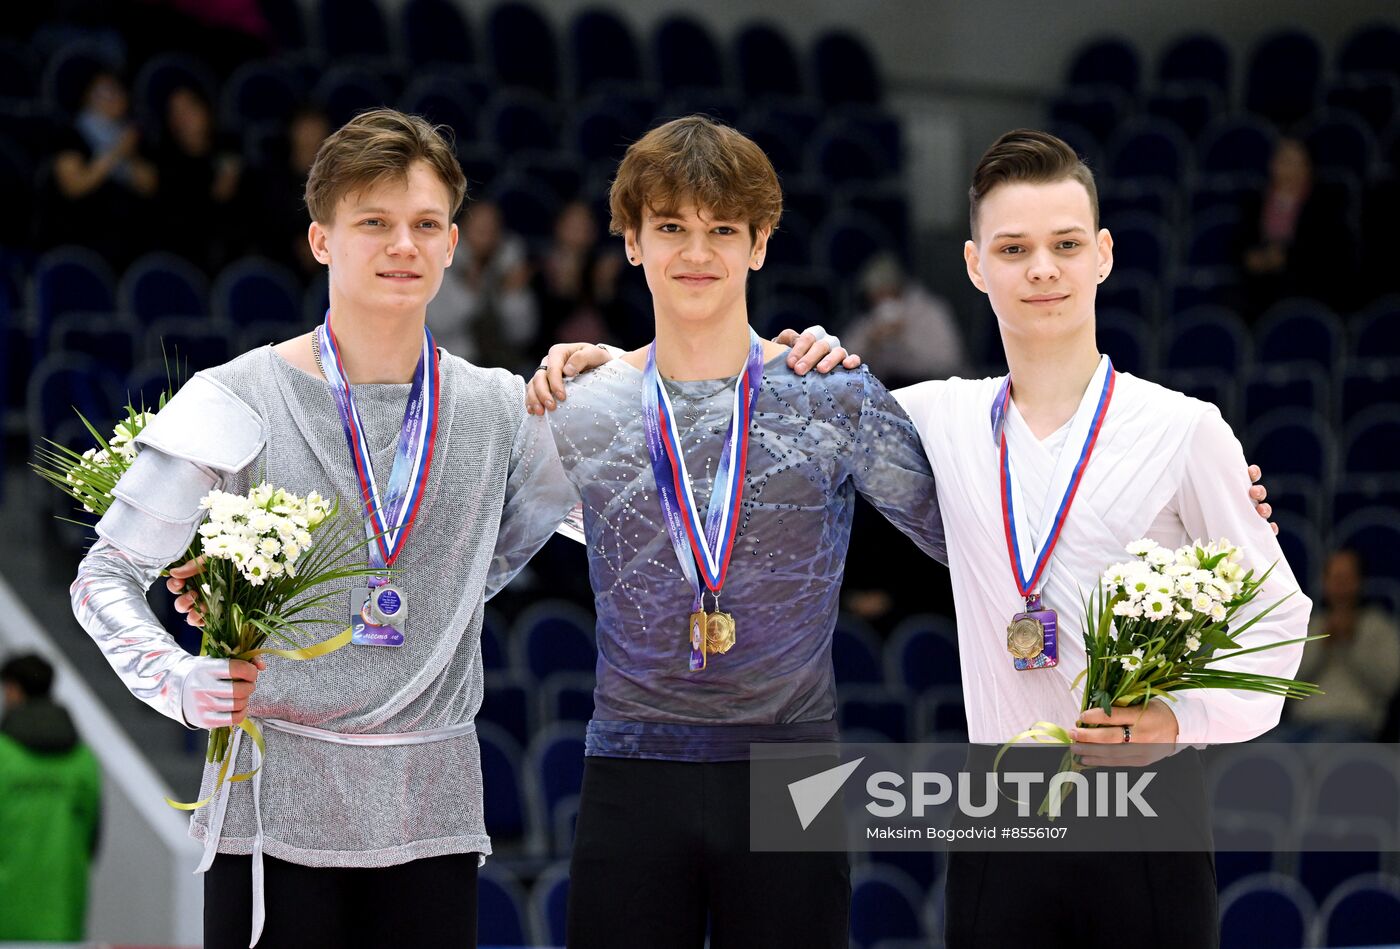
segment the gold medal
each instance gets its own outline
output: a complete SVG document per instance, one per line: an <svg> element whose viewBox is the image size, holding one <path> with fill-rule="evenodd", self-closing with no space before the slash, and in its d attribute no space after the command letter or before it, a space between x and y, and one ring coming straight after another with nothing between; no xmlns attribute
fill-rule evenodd
<svg viewBox="0 0 1400 949"><path fill-rule="evenodd" d="M721 655L727 653L734 645L736 641L736 624L731 614L717 611L708 615L707 624L706 647L707 652Z"/></svg>
<svg viewBox="0 0 1400 949"><path fill-rule="evenodd" d="M1045 642L1045 628L1040 620L1024 615L1007 626L1007 649L1017 660L1031 660L1043 653Z"/></svg>

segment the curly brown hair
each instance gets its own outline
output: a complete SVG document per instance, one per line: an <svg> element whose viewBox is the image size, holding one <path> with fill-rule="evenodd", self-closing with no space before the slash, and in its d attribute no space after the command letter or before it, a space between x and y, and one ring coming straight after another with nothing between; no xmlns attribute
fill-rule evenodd
<svg viewBox="0 0 1400 949"><path fill-rule="evenodd" d="M619 235L640 227L644 207L658 214L674 214L689 202L714 219L749 223L751 237L766 229L775 229L782 214L782 191L771 162L757 144L737 130L701 115L692 115L659 125L628 147L610 189L611 233Z"/></svg>
<svg viewBox="0 0 1400 949"><path fill-rule="evenodd" d="M412 163L420 160L427 163L447 187L451 201L451 218L455 219L466 197L466 179L450 142L451 132L444 126L434 126L421 117L385 108L360 113L331 135L321 144L308 175L303 198L313 220L325 224L331 223L339 200L347 193L363 189L385 180L405 181Z"/></svg>

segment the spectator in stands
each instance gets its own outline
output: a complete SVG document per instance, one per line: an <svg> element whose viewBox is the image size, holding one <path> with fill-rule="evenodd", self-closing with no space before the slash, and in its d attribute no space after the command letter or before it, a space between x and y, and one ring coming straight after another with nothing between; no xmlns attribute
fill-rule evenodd
<svg viewBox="0 0 1400 949"><path fill-rule="evenodd" d="M563 207L556 221L553 241L540 262L536 278L536 291L539 299L542 341L546 344L575 339L601 340L618 338L611 311L622 266L622 257L600 246L600 231L594 214L586 202L574 201Z"/></svg>
<svg viewBox="0 0 1400 949"><path fill-rule="evenodd" d="M1297 677L1320 685L1324 693L1292 706L1292 719L1297 739L1324 741L1376 741L1388 708L1400 690L1400 631L1393 618L1380 608L1362 603L1364 570L1360 555L1355 550L1344 548L1334 551L1325 564L1322 580L1323 609L1314 612L1309 631L1311 635L1326 634L1328 638L1307 644Z"/></svg>
<svg viewBox="0 0 1400 949"><path fill-rule="evenodd" d="M324 270L312 255L307 239L307 225L303 193L308 174L320 146L331 131L328 117L319 109L307 107L295 112L289 121L286 140L265 163L243 176L243 199L238 202L254 216L249 228L254 249L259 253L292 269L308 279Z"/></svg>
<svg viewBox="0 0 1400 949"><path fill-rule="evenodd" d="M1280 139L1269 165L1269 179L1263 191L1246 199L1241 212L1242 267L1244 272L1244 314L1254 319L1280 298L1291 296L1311 296L1329 303L1345 290L1339 277L1350 272L1351 240L1344 210L1315 193L1312 159L1302 141L1287 137Z"/></svg>
<svg viewBox="0 0 1400 949"><path fill-rule="evenodd" d="M951 306L909 277L895 258L888 255L880 255L869 264L860 281L870 308L846 332L846 342L852 351L861 353L869 365L890 385L905 385L932 378L941 379L958 374L964 367L964 347Z"/></svg>
<svg viewBox="0 0 1400 949"><path fill-rule="evenodd" d="M167 246L211 272L223 261L224 235L228 234L230 205L238 190L242 159L217 145L211 108L203 94L192 88L182 86L174 90L167 99L164 134L156 156L159 181L159 201Z"/></svg>
<svg viewBox="0 0 1400 949"><path fill-rule="evenodd" d="M473 204L464 223L460 245L451 266L445 271L440 292L428 305L427 323L439 345L453 353L480 365L519 369L527 348L535 338L538 326L538 306L530 285L531 272L523 239L507 230L498 206L487 200Z"/></svg>
<svg viewBox="0 0 1400 949"><path fill-rule="evenodd" d="M90 862L96 850L101 780L95 758L80 741L68 712L50 698L54 669L36 654L14 656L0 666L0 682L4 697L4 712L0 719L0 876L0 940L77 942L84 938Z"/></svg>
<svg viewBox="0 0 1400 949"><path fill-rule="evenodd" d="M143 152L140 132L129 116L129 96L121 79L110 69L98 69L88 85L81 110L58 147L52 167L56 196L44 232L50 243L71 242L80 234L83 242L97 250L117 266L123 266L149 246L150 199L156 194L158 179L156 168Z"/></svg>

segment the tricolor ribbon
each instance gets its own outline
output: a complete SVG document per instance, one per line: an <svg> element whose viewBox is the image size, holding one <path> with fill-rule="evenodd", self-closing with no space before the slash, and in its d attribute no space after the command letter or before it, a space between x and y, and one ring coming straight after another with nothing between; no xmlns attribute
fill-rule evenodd
<svg viewBox="0 0 1400 949"><path fill-rule="evenodd" d="M703 528L686 464L670 398L655 366L655 343L649 349L643 380L643 408L647 447L667 530L683 573L695 593L693 611L702 609L704 588L717 596L724 585L736 537L749 442L749 430L763 378L763 343L751 329L749 353L745 371L736 378L730 424L721 452ZM693 670L701 658L692 647L691 666Z"/></svg>
<svg viewBox="0 0 1400 949"><path fill-rule="evenodd" d="M382 500L373 471L371 455L349 385L328 310L325 320L318 328L321 350L327 354L323 368L337 405L361 490L367 516L366 527L369 549L369 566L380 571L392 566L408 537L428 482L438 419L440 386L439 359L432 335L425 326L422 350L412 381L389 482L387 500Z"/></svg>
<svg viewBox="0 0 1400 949"><path fill-rule="evenodd" d="M1057 505L1053 506L1054 514L1033 562L1027 571L1027 554L1034 552L1022 511L1018 510L1014 499L1018 492L1012 476L1011 460L1004 425L1009 406L1011 383L1010 376L1004 381L993 404L991 418L993 433L998 445L1000 464L1000 488L1004 528L1009 557L1020 595L1027 600L1038 593L1044 573L1051 559L1100 433L1113 393L1116 375L1106 355L1095 377L1102 373L1103 381L1098 391L1096 407L1082 435L1082 444ZM1047 514L1051 510L1056 486L1064 477L1061 464L1051 482L1049 501L1042 510ZM1079 432L1071 428L1072 443L1079 441ZM1083 401L1075 421L1082 417L1085 405ZM1090 398L1090 392L1086 392L1085 401Z"/></svg>

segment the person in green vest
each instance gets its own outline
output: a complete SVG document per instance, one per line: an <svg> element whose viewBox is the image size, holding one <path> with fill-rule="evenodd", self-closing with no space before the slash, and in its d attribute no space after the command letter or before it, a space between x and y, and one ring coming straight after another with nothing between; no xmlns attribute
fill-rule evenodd
<svg viewBox="0 0 1400 949"><path fill-rule="evenodd" d="M3 688L4 710L0 718L0 941L81 941L84 937L90 863L96 849L100 803L100 768L90 750L81 743L68 711L52 700L53 666L36 654L15 656L0 666L0 684Z"/></svg>

